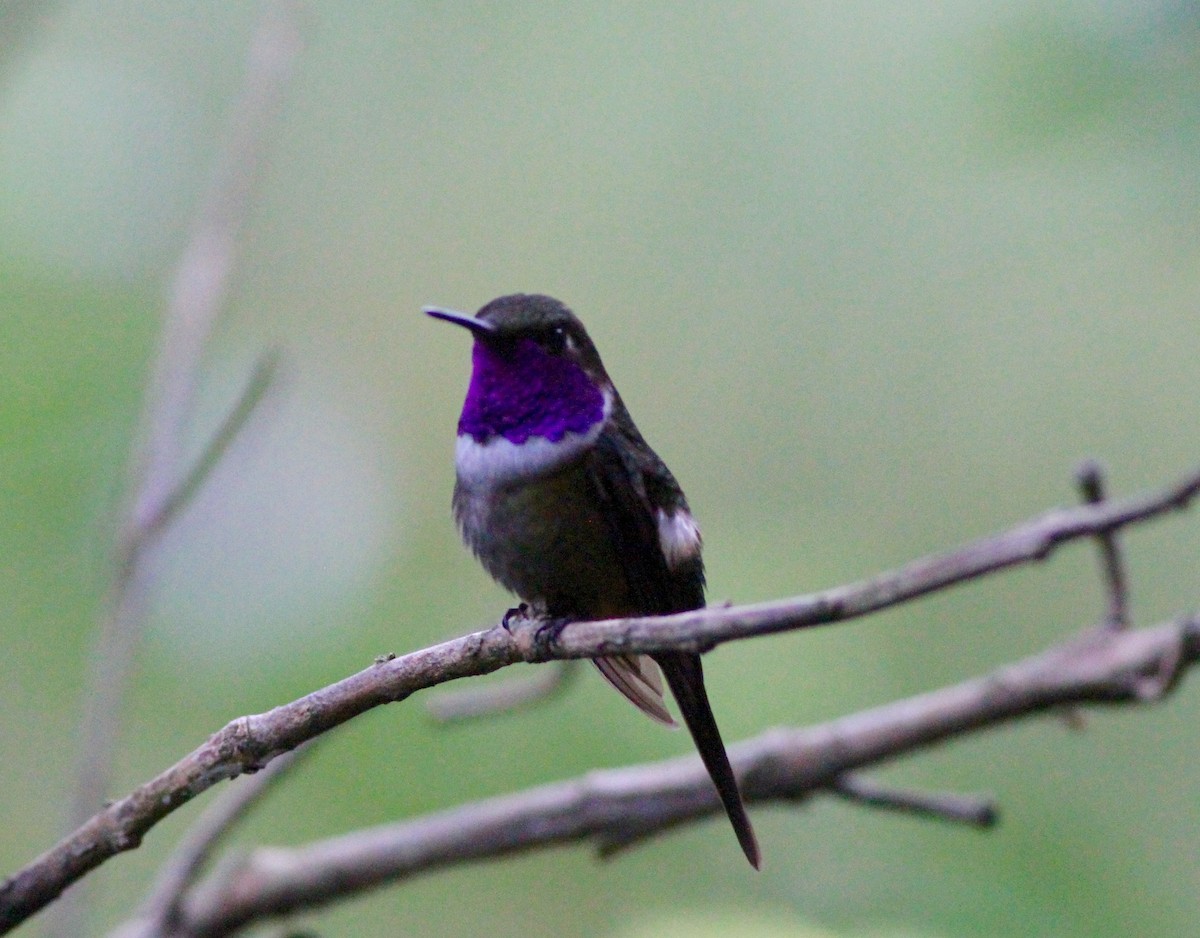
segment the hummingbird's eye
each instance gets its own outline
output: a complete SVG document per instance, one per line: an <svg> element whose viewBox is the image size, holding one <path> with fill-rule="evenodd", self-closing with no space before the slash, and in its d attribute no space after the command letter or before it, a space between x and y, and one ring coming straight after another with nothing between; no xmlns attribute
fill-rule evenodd
<svg viewBox="0 0 1200 938"><path fill-rule="evenodd" d="M564 351L569 345L569 339L565 328L560 326L551 329L546 332L543 343L545 348L552 353L558 354Z"/></svg>

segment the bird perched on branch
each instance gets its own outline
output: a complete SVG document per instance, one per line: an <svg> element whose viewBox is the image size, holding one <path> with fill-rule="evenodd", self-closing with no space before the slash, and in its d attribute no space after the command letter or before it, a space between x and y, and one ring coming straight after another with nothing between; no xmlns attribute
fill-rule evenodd
<svg viewBox="0 0 1200 938"><path fill-rule="evenodd" d="M497 298L473 315L427 306L428 315L465 327L474 336L471 379L458 426L453 511L464 540L493 578L531 605L536 614L555 620L586 620L673 613L703 607L705 583L699 530L676 478L638 432L581 321L562 303L547 296L519 294ZM661 668L750 864L760 867L759 849L706 694L699 654L660 651L652 655L620 655L593 660L606 679L641 710L661 724L675 725L663 699Z"/></svg>

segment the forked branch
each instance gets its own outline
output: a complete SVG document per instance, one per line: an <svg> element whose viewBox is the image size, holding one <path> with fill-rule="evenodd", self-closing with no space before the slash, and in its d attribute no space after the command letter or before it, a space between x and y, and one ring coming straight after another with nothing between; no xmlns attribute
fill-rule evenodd
<svg viewBox="0 0 1200 938"><path fill-rule="evenodd" d="M418 873L564 843L591 842L605 855L669 830L723 812L708 777L695 755L668 761L607 771L459 807L408 821L364 830L294 848L263 847L225 863L183 899L174 930L155 933L153 938L212 938L231 934L251 922L321 906ZM846 771L880 763L963 734L1065 705L1139 703L1142 682L1166 666L1192 665L1200 658L1200 615L1145 630L1094 629L1048 651L976 679L809 728L773 730L729 748L748 804L792 803L825 791L879 806L985 825L995 817L984 801L960 796L903 795L858 778L848 782Z"/></svg>
<svg viewBox="0 0 1200 938"><path fill-rule="evenodd" d="M56 898L64 889L115 854L133 848L158 821L218 781L260 768L272 759L374 707L457 678L488 673L513 663L675 649L706 651L723 642L851 619L1013 566L1043 559L1062 543L1109 533L1186 506L1200 489L1200 471L1161 491L1058 510L954 551L922 559L871 579L792 599L739 607L717 607L674 615L571 624L550 644L540 640L539 623L520 620L510 631L499 626L375 664L332 685L267 712L236 719L166 771L92 817L76 831L0 885L0 932L8 930ZM838 722L844 740L855 740L862 753L837 768L839 773L1002 718L1066 703L1141 699L1164 692L1194 656L1195 623L1137 631L1106 630L1103 640L1089 637L1046 654L1055 667L1000 671L975 688L1002 710L981 712L967 693L956 706L937 711L953 718L949 726L912 722L910 735L881 737L877 727L854 716ZM1061 684L1057 672L1076 675L1070 685ZM746 782L751 793L758 790L753 771ZM693 805L678 820L702 810ZM909 714L911 701L899 710Z"/></svg>

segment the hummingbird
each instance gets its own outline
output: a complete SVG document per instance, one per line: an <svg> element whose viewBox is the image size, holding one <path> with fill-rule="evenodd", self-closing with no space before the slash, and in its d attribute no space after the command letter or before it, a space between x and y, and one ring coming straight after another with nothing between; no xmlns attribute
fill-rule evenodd
<svg viewBox="0 0 1200 938"><path fill-rule="evenodd" d="M437 307L424 307L426 314L466 328L473 336L472 373L458 425L453 513L464 541L492 577L528 604L536 615L560 622L674 613L703 607L705 583L701 536L679 483L636 428L581 321L561 302L545 295L515 294L494 299L473 315ZM627 654L592 659L603 676L632 703L659 724L676 725L665 705L661 676L665 677L749 863L760 867L759 848L706 694L700 655L673 651L649 655Z"/></svg>

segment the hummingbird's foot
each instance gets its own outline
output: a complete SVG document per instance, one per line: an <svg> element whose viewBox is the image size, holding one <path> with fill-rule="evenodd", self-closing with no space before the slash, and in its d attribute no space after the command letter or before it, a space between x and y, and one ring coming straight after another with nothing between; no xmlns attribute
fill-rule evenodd
<svg viewBox="0 0 1200 938"><path fill-rule="evenodd" d="M548 653L551 648L557 640L562 631L572 620L568 618L552 618L546 620L537 629L534 635L534 646L540 653Z"/></svg>
<svg viewBox="0 0 1200 938"><path fill-rule="evenodd" d="M516 607L511 608L506 611L502 619L501 625L507 631L511 632L511 621L515 618L528 618L529 605L523 602Z"/></svg>

